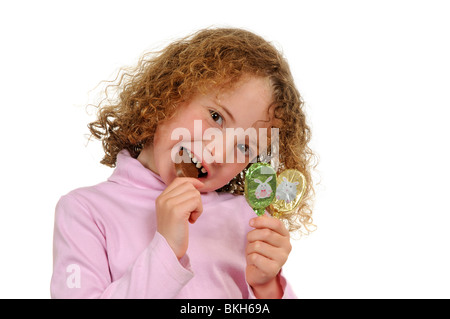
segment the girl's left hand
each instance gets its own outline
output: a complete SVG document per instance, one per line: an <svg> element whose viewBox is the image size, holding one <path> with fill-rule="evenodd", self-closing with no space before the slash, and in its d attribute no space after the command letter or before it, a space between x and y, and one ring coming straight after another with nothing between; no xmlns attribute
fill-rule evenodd
<svg viewBox="0 0 450 319"><path fill-rule="evenodd" d="M246 276L247 282L252 288L254 293L257 298L281 298L283 293L278 277L279 272L286 261L292 248L290 242L289 232L280 220L269 216L263 216L250 219L250 226L256 228L249 232L247 236L246 261L247 259Z"/></svg>

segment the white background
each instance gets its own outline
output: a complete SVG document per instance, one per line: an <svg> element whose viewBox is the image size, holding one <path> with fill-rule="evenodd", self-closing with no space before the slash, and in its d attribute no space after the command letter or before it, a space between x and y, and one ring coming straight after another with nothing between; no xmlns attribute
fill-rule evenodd
<svg viewBox="0 0 450 319"><path fill-rule="evenodd" d="M293 242L294 249L284 270L299 298L450 298L449 214L450 172L449 128L450 114L450 10L444 1L191 1L128 1L2 1L0 5L0 81L1 129L0 298L49 298L49 285L52 269L52 240L54 207L60 196L75 188L95 184L106 179L113 171L99 164L102 149L98 142L87 143L87 123L93 119L92 110L85 108L88 103L95 103L97 98L95 87L100 81L113 78L120 67L134 64L144 51L161 47L172 40L207 26L227 26L242 27L258 33L281 48L288 59L298 87L306 102L309 122L313 131L312 146L321 158L315 176L317 184L314 217L319 229L308 237Z"/></svg>

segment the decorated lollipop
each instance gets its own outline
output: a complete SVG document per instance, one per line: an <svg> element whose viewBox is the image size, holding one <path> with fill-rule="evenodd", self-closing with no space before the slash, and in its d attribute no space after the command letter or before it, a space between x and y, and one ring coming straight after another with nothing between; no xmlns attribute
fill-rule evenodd
<svg viewBox="0 0 450 319"><path fill-rule="evenodd" d="M283 213L287 212L292 211L298 207L300 203L306 187L305 178L303 174L297 170L293 169L287 169L280 173L277 178L277 185L275 197L274 201L270 204L273 212L273 216L279 218Z"/></svg>
<svg viewBox="0 0 450 319"><path fill-rule="evenodd" d="M270 206L274 217L279 218L283 213L295 210L299 205L304 194L306 185L304 175L296 169L287 169L280 173L277 177L274 169L269 164L263 163L255 163L250 166L245 177L245 196L249 204L259 217L263 215L266 208Z"/></svg>
<svg viewBox="0 0 450 319"><path fill-rule="evenodd" d="M247 201L259 217L264 214L266 208L271 204L275 197L276 181L276 172L269 164L263 163L254 163L248 168L245 178L245 196Z"/></svg>

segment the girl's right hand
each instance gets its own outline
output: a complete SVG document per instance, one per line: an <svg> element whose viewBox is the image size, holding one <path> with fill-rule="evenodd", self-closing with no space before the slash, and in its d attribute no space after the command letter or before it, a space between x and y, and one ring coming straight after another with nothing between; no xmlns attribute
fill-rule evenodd
<svg viewBox="0 0 450 319"><path fill-rule="evenodd" d="M204 184L195 178L181 177L175 179L157 198L155 204L157 219L157 230L166 240L174 252L178 259L184 256L188 248L189 230L189 222L193 224L199 217L203 210L200 193L197 188L201 188Z"/></svg>

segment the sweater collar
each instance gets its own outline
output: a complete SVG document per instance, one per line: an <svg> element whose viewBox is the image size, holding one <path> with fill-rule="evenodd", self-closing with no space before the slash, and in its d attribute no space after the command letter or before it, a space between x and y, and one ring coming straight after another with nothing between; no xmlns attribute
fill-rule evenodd
<svg viewBox="0 0 450 319"><path fill-rule="evenodd" d="M160 176L145 167L136 159L132 157L127 150L123 150L118 153L116 163L116 167L113 173L108 180L122 185L135 187L143 189L152 189L154 190L163 191L166 187Z"/></svg>

